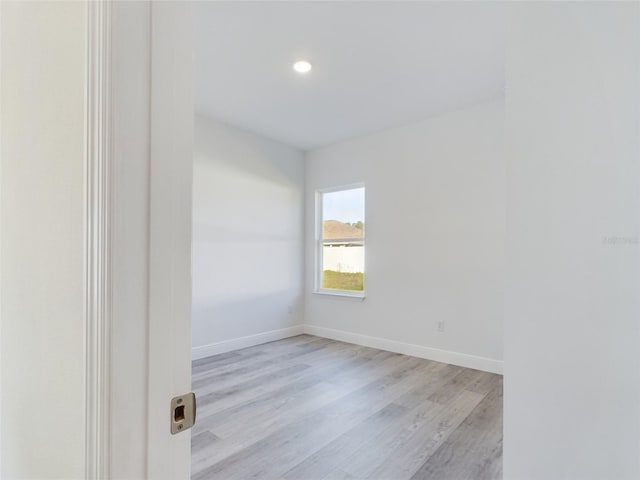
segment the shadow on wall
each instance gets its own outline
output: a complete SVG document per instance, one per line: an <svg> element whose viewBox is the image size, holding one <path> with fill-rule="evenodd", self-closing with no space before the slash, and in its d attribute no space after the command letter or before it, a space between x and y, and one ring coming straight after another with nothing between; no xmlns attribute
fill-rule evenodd
<svg viewBox="0 0 640 480"><path fill-rule="evenodd" d="M193 233L192 256L193 287L192 316L192 347L199 347L283 329L302 323L303 248L304 156L299 150L200 116L195 117L193 197Z"/></svg>
<svg viewBox="0 0 640 480"><path fill-rule="evenodd" d="M254 325L258 322L263 328L263 333L302 324L302 294L292 298L288 290L282 290L271 294L261 295L247 295L232 301L224 301L220 299L194 304L192 314L192 346L196 347L255 334Z"/></svg>

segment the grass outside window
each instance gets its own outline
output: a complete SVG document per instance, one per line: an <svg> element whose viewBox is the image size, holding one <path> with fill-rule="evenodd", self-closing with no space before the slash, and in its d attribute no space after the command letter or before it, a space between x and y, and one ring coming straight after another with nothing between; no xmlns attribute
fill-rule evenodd
<svg viewBox="0 0 640 480"><path fill-rule="evenodd" d="M347 272L340 272L329 270L323 271L322 288L353 291L364 291L364 273L360 272L353 273Z"/></svg>

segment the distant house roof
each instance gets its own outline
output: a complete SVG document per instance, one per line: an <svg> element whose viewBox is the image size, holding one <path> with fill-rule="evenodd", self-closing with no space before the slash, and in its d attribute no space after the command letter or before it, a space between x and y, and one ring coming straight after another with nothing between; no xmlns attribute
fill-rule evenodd
<svg viewBox="0 0 640 480"><path fill-rule="evenodd" d="M363 230L342 222L335 220L326 220L324 223L323 239L337 239L358 238L363 237Z"/></svg>

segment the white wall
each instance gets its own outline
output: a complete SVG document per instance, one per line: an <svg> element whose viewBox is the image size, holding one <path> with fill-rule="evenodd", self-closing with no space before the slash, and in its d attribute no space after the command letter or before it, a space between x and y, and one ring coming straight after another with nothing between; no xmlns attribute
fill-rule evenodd
<svg viewBox="0 0 640 480"><path fill-rule="evenodd" d="M247 344L228 341L254 335L254 341L271 339L261 334L286 329L283 334L294 331L289 328L302 323L303 246L304 159L301 152L277 142L245 132L200 116L196 116L195 135L193 202L193 301L192 326L194 357L201 357Z"/></svg>
<svg viewBox="0 0 640 480"><path fill-rule="evenodd" d="M310 331L322 334L335 334L331 329L358 334L361 341L366 336L392 340L384 343L368 338L371 344L481 368L500 370L502 357L502 337L504 249L504 207L503 102L496 101L403 127L383 131L309 152L306 161L306 285L305 324L322 328ZM351 184L364 181L366 188L366 299L362 302L313 294L315 262L315 191L323 188ZM437 332L437 321L445 321L445 332Z"/></svg>
<svg viewBox="0 0 640 480"><path fill-rule="evenodd" d="M0 344L1 384L0 477L8 479L23 478L54 478L77 479L84 477L85 392L84 384L83 257L83 172L84 78L86 7L85 2L2 2L0 7L1 21L1 113L0 162L1 286L0 308L1 326Z"/></svg>
<svg viewBox="0 0 640 480"><path fill-rule="evenodd" d="M506 123L511 147L508 182L508 285L505 324L505 423L504 462L505 480L563 480L640 479L640 250L640 17L639 4L583 3L519 4L511 13L507 69Z"/></svg>

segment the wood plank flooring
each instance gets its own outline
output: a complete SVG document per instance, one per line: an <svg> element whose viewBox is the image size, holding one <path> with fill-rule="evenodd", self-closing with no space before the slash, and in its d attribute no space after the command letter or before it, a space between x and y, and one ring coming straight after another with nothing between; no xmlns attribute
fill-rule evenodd
<svg viewBox="0 0 640 480"><path fill-rule="evenodd" d="M307 335L286 339L215 356L193 362L193 388L198 398L198 417L192 433L192 480L240 480L253 479L276 480L404 480L434 479L439 480L478 480L502 478L502 376Z"/></svg>

